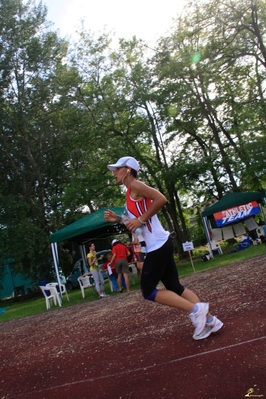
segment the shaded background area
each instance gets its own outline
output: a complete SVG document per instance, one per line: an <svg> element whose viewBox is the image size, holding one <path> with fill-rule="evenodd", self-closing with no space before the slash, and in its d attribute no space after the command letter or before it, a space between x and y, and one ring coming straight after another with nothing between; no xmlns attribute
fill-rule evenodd
<svg viewBox="0 0 266 399"><path fill-rule="evenodd" d="M222 319L225 325L220 332L202 341L194 341L192 337L193 329L187 316L180 311L143 300L139 291L113 296L106 299L59 309L41 314L1 324L0 338L1 346L1 372L0 398L44 398L73 397L98 399L105 398L113 399L134 398L182 398L233 399L244 398L247 393L266 397L265 367L266 349L265 271L266 255L243 262L196 274L182 279L182 283L194 290L200 295L202 300L210 302L212 312Z"/></svg>

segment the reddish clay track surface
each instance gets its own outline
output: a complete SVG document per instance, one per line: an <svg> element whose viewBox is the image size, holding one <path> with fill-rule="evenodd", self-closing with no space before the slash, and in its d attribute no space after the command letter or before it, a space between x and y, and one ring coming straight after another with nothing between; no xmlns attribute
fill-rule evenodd
<svg viewBox="0 0 266 399"><path fill-rule="evenodd" d="M182 283L197 292L203 301L209 301L212 313L224 321L224 328L219 332L202 341L194 341L192 337L193 329L187 316L180 311L143 300L139 291L117 295L104 299L46 312L42 314L0 324L0 352L1 356L0 373L0 399L50 399L54 398L79 399L151 399L181 398L192 399L239 399L247 397L266 397L266 256L262 255L247 261L196 274L182 279Z"/></svg>

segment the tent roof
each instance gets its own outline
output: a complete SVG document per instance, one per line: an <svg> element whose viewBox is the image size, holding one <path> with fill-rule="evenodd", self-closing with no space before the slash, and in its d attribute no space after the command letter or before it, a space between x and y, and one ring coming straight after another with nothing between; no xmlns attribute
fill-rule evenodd
<svg viewBox="0 0 266 399"><path fill-rule="evenodd" d="M247 193L239 192L227 193L226 195L214 204L208 208L203 211L202 213L202 217L211 216L215 213L232 207L245 204L251 201L258 200L256 201L261 202L264 197L266 197L266 195L265 191L261 192L245 192Z"/></svg>
<svg viewBox="0 0 266 399"><path fill-rule="evenodd" d="M102 208L97 211L90 214L68 225L54 233L51 234L50 238L50 242L53 243L62 241L66 240L70 240L75 241L81 244L91 239L100 238L104 238L109 236L118 232L117 227L114 223L110 223L105 221L104 216L104 212L108 209L113 210L116 214L120 215L124 212L124 208L118 208Z"/></svg>

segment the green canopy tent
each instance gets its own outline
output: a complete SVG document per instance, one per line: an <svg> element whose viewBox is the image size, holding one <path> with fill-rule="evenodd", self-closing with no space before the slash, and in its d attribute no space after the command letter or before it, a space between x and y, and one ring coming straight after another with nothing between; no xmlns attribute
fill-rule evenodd
<svg viewBox="0 0 266 399"><path fill-rule="evenodd" d="M67 240L71 240L76 242L80 245L91 240L101 238L105 238L110 236L118 232L116 223L110 223L105 221L104 216L104 212L108 209L113 210L116 214L120 215L124 212L124 208L120 208L102 208L97 211L90 214L64 227L56 232L51 234L50 238L50 242L53 243Z"/></svg>
<svg viewBox="0 0 266 399"><path fill-rule="evenodd" d="M122 226L112 223L106 222L104 218L104 212L108 209L112 209L117 215L122 215L124 208L114 207L110 208L102 208L66 226L50 235L50 241L58 283L60 283L59 270L59 260L57 243L63 241L73 241L78 243L84 266L86 263L85 243L92 240L97 240L107 238L115 234L118 234L127 229Z"/></svg>
<svg viewBox="0 0 266 399"><path fill-rule="evenodd" d="M260 192L234 192L225 194L221 199L206 209L202 213L203 223L207 240L211 249L211 239L210 235L211 225L211 221L214 220L214 214L237 207L246 205L254 201L258 202L259 209L265 222L265 216L263 211L262 204L265 200L266 196L265 190ZM243 212L242 219L243 220L250 218L250 214L247 212ZM233 220L227 223L233 223ZM238 210L236 208L236 213Z"/></svg>
<svg viewBox="0 0 266 399"><path fill-rule="evenodd" d="M263 199L266 195L265 191L261 192L246 192L248 193L238 192L228 193L218 201L204 211L202 213L202 217L209 217L213 215L214 213L230 208L248 203L248 202L256 200L261 203Z"/></svg>

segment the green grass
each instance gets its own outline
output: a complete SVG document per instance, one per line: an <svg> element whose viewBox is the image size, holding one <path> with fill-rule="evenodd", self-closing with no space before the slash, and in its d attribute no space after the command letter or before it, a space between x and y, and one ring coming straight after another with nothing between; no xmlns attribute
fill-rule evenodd
<svg viewBox="0 0 266 399"><path fill-rule="evenodd" d="M192 260L196 272L199 272L219 267L231 264L237 262L252 258L266 253L266 249L265 245L255 245L257 246L252 246L244 250L239 251L232 253L225 253L225 251L223 255L215 255L215 257L209 261L203 262L200 256L195 259L193 257ZM180 278L194 273L191 261L187 261L186 263L182 262L177 262L179 274Z"/></svg>
<svg viewBox="0 0 266 399"><path fill-rule="evenodd" d="M45 299L41 293L34 297L27 298L27 296L23 297L14 298L10 300L4 300L0 301L0 308L4 308L8 310L0 315L0 322L8 321L14 319L20 318L28 316L45 312L50 312L58 309L58 306L52 305L48 311L46 307ZM97 295L95 291L93 293L92 289L85 289L85 297L83 300L80 289L76 289L72 291L68 291L69 301L68 303L66 296L63 294L63 308L94 300L99 300ZM135 285L132 284L132 278L130 278L131 286L131 290L136 290L140 288L140 283L139 278L135 276ZM116 292L112 293L111 294L110 287L108 280L105 284L105 292L110 295L122 295Z"/></svg>
<svg viewBox="0 0 266 399"><path fill-rule="evenodd" d="M54 311L59 308L52 305L51 309L46 310L45 300L41 293L39 296L27 298L27 296L6 301L0 301L0 308L5 308L8 310L0 316L1 322L41 313ZM196 272L199 272L220 267L255 257L266 253L266 249L265 245L259 245L257 246L253 246L247 249L233 253L225 253L222 255L217 255L211 260L204 263L201 259L201 253L195 252L197 256L192 259ZM68 302L64 294L63 299L63 307L66 307L94 300L98 300L97 295L93 293L91 289L85 289L85 299L82 298L80 289L77 289L68 293L70 301ZM190 259L187 261L177 262L179 274L180 277L188 276L194 273ZM136 290L140 288L140 282L138 277L135 277L135 285L133 285L131 279L131 289ZM111 293L110 290L109 283L105 282L105 293L112 295L122 295L118 293Z"/></svg>

